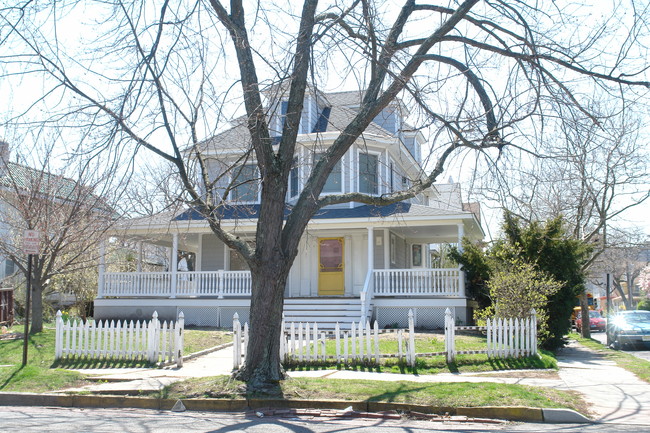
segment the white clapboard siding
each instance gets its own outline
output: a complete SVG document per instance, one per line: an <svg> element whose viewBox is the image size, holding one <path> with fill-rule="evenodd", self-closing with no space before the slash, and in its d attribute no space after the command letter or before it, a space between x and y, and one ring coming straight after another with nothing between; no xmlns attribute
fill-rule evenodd
<svg viewBox="0 0 650 433"><path fill-rule="evenodd" d="M101 359L146 360L153 363L175 362L178 367L182 367L182 356L184 340L184 313L180 313L177 322L159 322L157 312L153 313L152 320L148 322L133 321L89 322L84 323L78 320L64 321L60 310L56 316L55 358L59 359L67 357L85 357L89 359Z"/></svg>

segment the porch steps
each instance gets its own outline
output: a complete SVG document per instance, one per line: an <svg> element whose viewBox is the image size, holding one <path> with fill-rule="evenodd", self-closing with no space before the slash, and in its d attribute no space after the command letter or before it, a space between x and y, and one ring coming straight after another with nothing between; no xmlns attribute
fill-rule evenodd
<svg viewBox="0 0 650 433"><path fill-rule="evenodd" d="M359 322L361 311L361 302L359 298L347 297L320 297L318 298L289 298L284 300L284 308L285 322L295 322L310 323L317 322L320 329L329 330L334 329L337 321L341 329L350 329L352 322Z"/></svg>

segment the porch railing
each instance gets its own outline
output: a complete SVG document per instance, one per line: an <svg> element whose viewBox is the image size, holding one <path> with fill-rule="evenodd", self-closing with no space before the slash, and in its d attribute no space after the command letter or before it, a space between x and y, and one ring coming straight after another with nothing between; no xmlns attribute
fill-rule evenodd
<svg viewBox="0 0 650 433"><path fill-rule="evenodd" d="M374 296L417 296L421 295L434 296L463 296L460 281L461 278L459 269L389 269L385 270L374 270L374 288L373 292Z"/></svg>
<svg viewBox="0 0 650 433"><path fill-rule="evenodd" d="M251 280L250 271L222 271L190 272L176 272L175 293L172 293L172 272L121 272L104 274L104 286L100 297L207 297L250 296L251 290Z"/></svg>

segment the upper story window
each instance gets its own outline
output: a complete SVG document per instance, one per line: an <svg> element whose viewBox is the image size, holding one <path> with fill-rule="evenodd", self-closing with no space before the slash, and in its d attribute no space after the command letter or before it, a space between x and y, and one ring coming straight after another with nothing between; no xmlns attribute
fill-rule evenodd
<svg viewBox="0 0 650 433"><path fill-rule="evenodd" d="M378 194L378 156L376 155L364 153L359 153L359 192L370 194Z"/></svg>
<svg viewBox="0 0 650 433"><path fill-rule="evenodd" d="M259 186L258 184L259 178L257 167L251 164L238 167L234 169L234 178L232 182L233 188L231 193L233 201L242 202L258 202Z"/></svg>
<svg viewBox="0 0 650 433"><path fill-rule="evenodd" d="M298 162L297 158L294 158L292 167L290 171L289 178L289 197L292 198L297 196L299 192L298 187L299 189L299 173Z"/></svg>
<svg viewBox="0 0 650 433"><path fill-rule="evenodd" d="M341 161L339 160L334 167L329 175L325 184L322 190L322 193L337 193L342 192L342 178ZM314 165L319 161L324 154L320 153L314 156Z"/></svg>

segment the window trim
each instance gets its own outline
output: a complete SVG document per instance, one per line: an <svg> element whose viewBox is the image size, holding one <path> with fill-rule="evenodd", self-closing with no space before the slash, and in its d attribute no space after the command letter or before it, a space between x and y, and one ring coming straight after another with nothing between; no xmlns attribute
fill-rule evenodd
<svg viewBox="0 0 650 433"><path fill-rule="evenodd" d="M253 201L247 201L241 200L237 197L235 192L239 187L243 187L244 184L236 186L231 188L229 194L229 202L236 204L256 204L260 203L261 199L260 177L260 173L259 168L256 163L248 163L246 164L238 165L231 171L230 182L231 186L235 180L235 174L237 171L240 175L242 167L253 167L256 177L250 179L252 180L256 179L255 186L256 184L256 199Z"/></svg>
<svg viewBox="0 0 650 433"><path fill-rule="evenodd" d="M338 164L340 168L339 169L339 181L340 189L337 191L327 191L322 190L320 194L322 196L338 194L344 193L345 188L344 184L343 167L344 160L346 156L345 155L335 164ZM318 161L320 156L325 154L326 151L322 152L313 152L312 164L311 169L313 169ZM327 181L334 172L334 169L329 175L323 188L325 188Z"/></svg>
<svg viewBox="0 0 650 433"><path fill-rule="evenodd" d="M380 167L382 159L381 158L382 153L365 149L357 149L356 168L356 191L360 193L366 194L372 196L377 196L381 195L382 191L381 185L382 183L380 173L381 172ZM376 173L376 193L366 192L362 192L360 188L361 184L361 172L360 167L362 154L375 156L377 158Z"/></svg>

